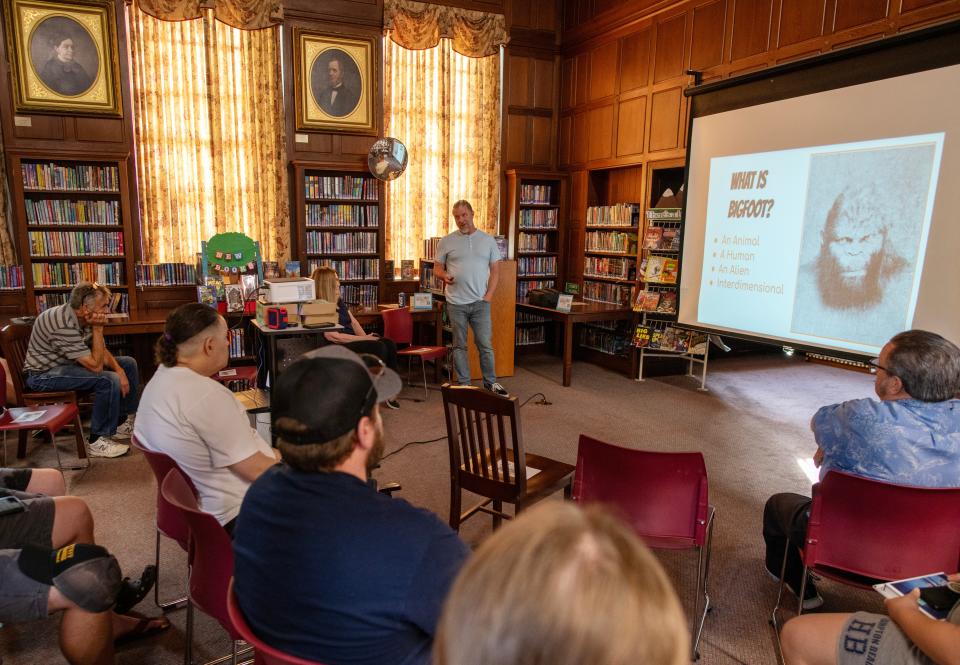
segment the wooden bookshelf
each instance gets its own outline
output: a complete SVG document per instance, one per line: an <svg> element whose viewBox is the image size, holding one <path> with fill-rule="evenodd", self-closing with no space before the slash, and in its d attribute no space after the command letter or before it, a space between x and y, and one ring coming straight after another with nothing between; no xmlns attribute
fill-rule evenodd
<svg viewBox="0 0 960 665"><path fill-rule="evenodd" d="M122 295L119 311L133 312L137 310L135 258L137 242L132 223L129 183L128 157L124 155L59 154L10 151L9 156L15 234L23 266L25 309L27 313L36 314L48 307L66 302L70 289L81 280L95 281L110 286L114 293Z"/></svg>
<svg viewBox="0 0 960 665"><path fill-rule="evenodd" d="M518 301L525 301L526 292L539 288L562 288L566 224L567 177L559 172L512 169L506 172L508 191L508 255L516 257L517 263L517 284L516 297Z"/></svg>
<svg viewBox="0 0 960 665"><path fill-rule="evenodd" d="M309 276L317 266L327 265L337 270L341 283L341 296L350 306L374 308L381 300L384 246L383 221L383 184L368 173L365 164L341 164L293 161L292 166L295 197L295 229L292 254L299 258L301 275Z"/></svg>

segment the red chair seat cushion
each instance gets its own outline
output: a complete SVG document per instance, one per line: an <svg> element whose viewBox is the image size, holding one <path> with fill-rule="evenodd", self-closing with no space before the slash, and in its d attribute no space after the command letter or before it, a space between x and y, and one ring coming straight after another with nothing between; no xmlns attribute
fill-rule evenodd
<svg viewBox="0 0 960 665"><path fill-rule="evenodd" d="M397 351L397 356L416 356L421 357L425 360L431 360L444 357L446 354L446 347L430 346L411 346Z"/></svg>
<svg viewBox="0 0 960 665"><path fill-rule="evenodd" d="M16 407L8 409L0 418L0 431L37 430L42 429L54 434L75 420L78 414L77 405L68 403L26 407ZM14 422L17 418L27 413L39 413L43 414L35 419L21 422Z"/></svg>

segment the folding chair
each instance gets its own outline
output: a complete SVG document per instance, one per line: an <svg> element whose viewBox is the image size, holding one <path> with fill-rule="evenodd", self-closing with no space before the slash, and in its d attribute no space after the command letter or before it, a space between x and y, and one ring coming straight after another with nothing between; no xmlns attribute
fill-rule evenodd
<svg viewBox="0 0 960 665"><path fill-rule="evenodd" d="M413 320L410 311L406 308L382 310L382 316L384 324L384 337L391 340L399 345L408 345L397 350L398 357L408 357L408 385L412 385L410 377L412 370L412 359L417 356L421 362L424 393L424 401L429 397L426 378L425 363L428 359L436 361L446 356L446 347L440 346L423 346L413 345Z"/></svg>
<svg viewBox="0 0 960 665"><path fill-rule="evenodd" d="M168 473L161 486L161 491L166 501L181 513L189 528L190 538L189 556L190 566L185 658L185 665L192 665L192 648L194 623L193 612L195 607L217 620L231 637L232 654L208 662L204 665L215 665L229 660L234 665L238 665L238 657L250 649L238 649L242 637L232 622L227 611L227 593L229 582L232 577L234 561L231 538L214 517L200 509L193 490L186 476L177 468L172 468Z"/></svg>
<svg viewBox="0 0 960 665"><path fill-rule="evenodd" d="M155 561L157 577L154 587L155 604L163 610L174 609L185 606L187 600L186 596L166 602L159 601L160 573L160 540L161 534L177 542L186 553L188 551L189 537L189 528L180 510L170 505L162 495L161 486L164 479L171 469L179 468L174 460L165 454L148 450L134 434L131 438L131 444L144 455L155 477L157 485L156 535L155 544ZM184 474L191 488L196 492L188 477Z"/></svg>
<svg viewBox="0 0 960 665"><path fill-rule="evenodd" d="M321 663L286 654L268 645L258 638L247 623L238 604L234 588L234 580L231 579L229 585L227 610L232 622L245 642L251 645L255 651L255 665L322 665Z"/></svg>
<svg viewBox="0 0 960 665"><path fill-rule="evenodd" d="M519 417L519 404L516 397L502 397L475 386L453 386L445 384L441 387L448 436L451 494L449 522L452 529L459 531L459 524L478 512L492 514L494 530L500 526L502 518L512 518L502 510L502 502L513 503L517 512L562 488L565 498L570 498L572 478L575 467L544 457L524 452L523 438ZM485 499L461 514L461 490L481 495Z"/></svg>
<svg viewBox="0 0 960 665"><path fill-rule="evenodd" d="M56 452L59 469L63 471L59 453L54 441L55 434L68 424L73 424L78 458L86 461L86 465L67 467L73 470L89 467L90 461L87 456L83 431L77 404L77 395L75 391L39 392L31 392L26 389L23 368L32 329L32 325L20 323L9 323L0 330L0 350L7 362L15 395L16 405L23 407L42 405L63 405L63 409L53 408L47 426L40 426L35 420L32 427L3 427L4 435L8 431L18 431L18 442L17 457L22 458L26 456L27 434L30 430L44 429L50 434L51 442ZM4 464L6 452L5 439L4 439Z"/></svg>
<svg viewBox="0 0 960 665"><path fill-rule="evenodd" d="M657 549L696 549L698 553L698 568L692 624L692 658L699 659L698 649L707 613L711 607L707 587L715 511L708 501L708 481L703 455L698 452L653 452L624 448L581 435L579 441L576 474L573 486L573 500L584 503L600 503L614 506L650 548Z"/></svg>
<svg viewBox="0 0 960 665"><path fill-rule="evenodd" d="M802 603L809 572L859 588L869 588L875 583L907 578L940 571L954 573L960 568L960 488L929 488L894 484L830 470L820 483L815 484L806 535L801 551L801 558L804 568L798 599L797 615L802 613ZM776 604L770 621L774 628L779 662L783 662L779 635L780 623L778 615L782 598L789 544L784 555Z"/></svg>

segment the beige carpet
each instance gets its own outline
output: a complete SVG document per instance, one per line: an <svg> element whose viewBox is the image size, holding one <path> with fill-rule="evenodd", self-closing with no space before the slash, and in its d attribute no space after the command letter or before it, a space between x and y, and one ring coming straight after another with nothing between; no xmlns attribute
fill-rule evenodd
<svg viewBox="0 0 960 665"><path fill-rule="evenodd" d="M809 485L796 460L812 456L814 446L808 425L812 413L822 404L872 395L872 378L866 375L775 355L711 360L707 393L696 391L698 383L680 376L649 379L642 384L589 364L575 363L572 387L562 388L560 361L547 355L524 358L516 376L502 381L522 401L538 391L545 394L550 406L529 403L522 411L527 450L574 464L579 433L627 446L665 451L698 450L704 453L710 477L711 502L717 509L710 588L714 608L707 620L701 650L703 664L774 663L772 635L767 622L777 588L763 571L760 527L763 502L776 491L808 492ZM95 518L97 540L117 555L126 574L135 574L153 560L155 483L144 459L134 453L117 460L96 460L88 472L67 472L69 491L88 500ZM445 520L448 506L448 461L446 441L412 446L385 461L377 477L403 482L402 498L435 511ZM56 646L57 618L44 622L4 627L0 632L0 649L6 665L63 663ZM432 439L445 434L439 393L432 391L427 404L404 400L400 411L384 410L388 452L408 441ZM117 663L142 665L183 663L185 611L170 613L174 626L163 637L119 650ZM216 622L198 614L195 659L199 663L229 652L229 639ZM185 556L174 543L163 542L161 596L169 598L185 589ZM692 602L696 554L667 553L660 556L689 609ZM875 595L822 583L826 611L881 608ZM461 535L473 546L490 533L490 520L478 516L465 525ZM26 462L36 465L55 464L49 445L33 444ZM148 613L155 612L151 597L137 608ZM63 455L70 455L70 441L64 438L59 445ZM419 397L417 389L407 389L403 395ZM11 460L16 445L8 443ZM611 630L630 629L612 624Z"/></svg>

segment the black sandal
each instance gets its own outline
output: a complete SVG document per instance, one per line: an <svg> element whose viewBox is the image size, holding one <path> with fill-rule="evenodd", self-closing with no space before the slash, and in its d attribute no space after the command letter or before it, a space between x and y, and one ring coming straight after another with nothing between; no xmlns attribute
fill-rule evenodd
<svg viewBox="0 0 960 665"><path fill-rule="evenodd" d="M129 614L139 619L137 623L131 631L120 636L114 639L114 646L120 646L132 642L154 636L165 631L170 628L171 623L165 616L149 617L137 614ZM159 625L151 623L161 621Z"/></svg>
<svg viewBox="0 0 960 665"><path fill-rule="evenodd" d="M139 579L135 580L125 577L122 581L122 586L117 595L114 611L119 614L126 614L146 597L152 589L157 580L157 570L155 565L148 565L144 569Z"/></svg>

